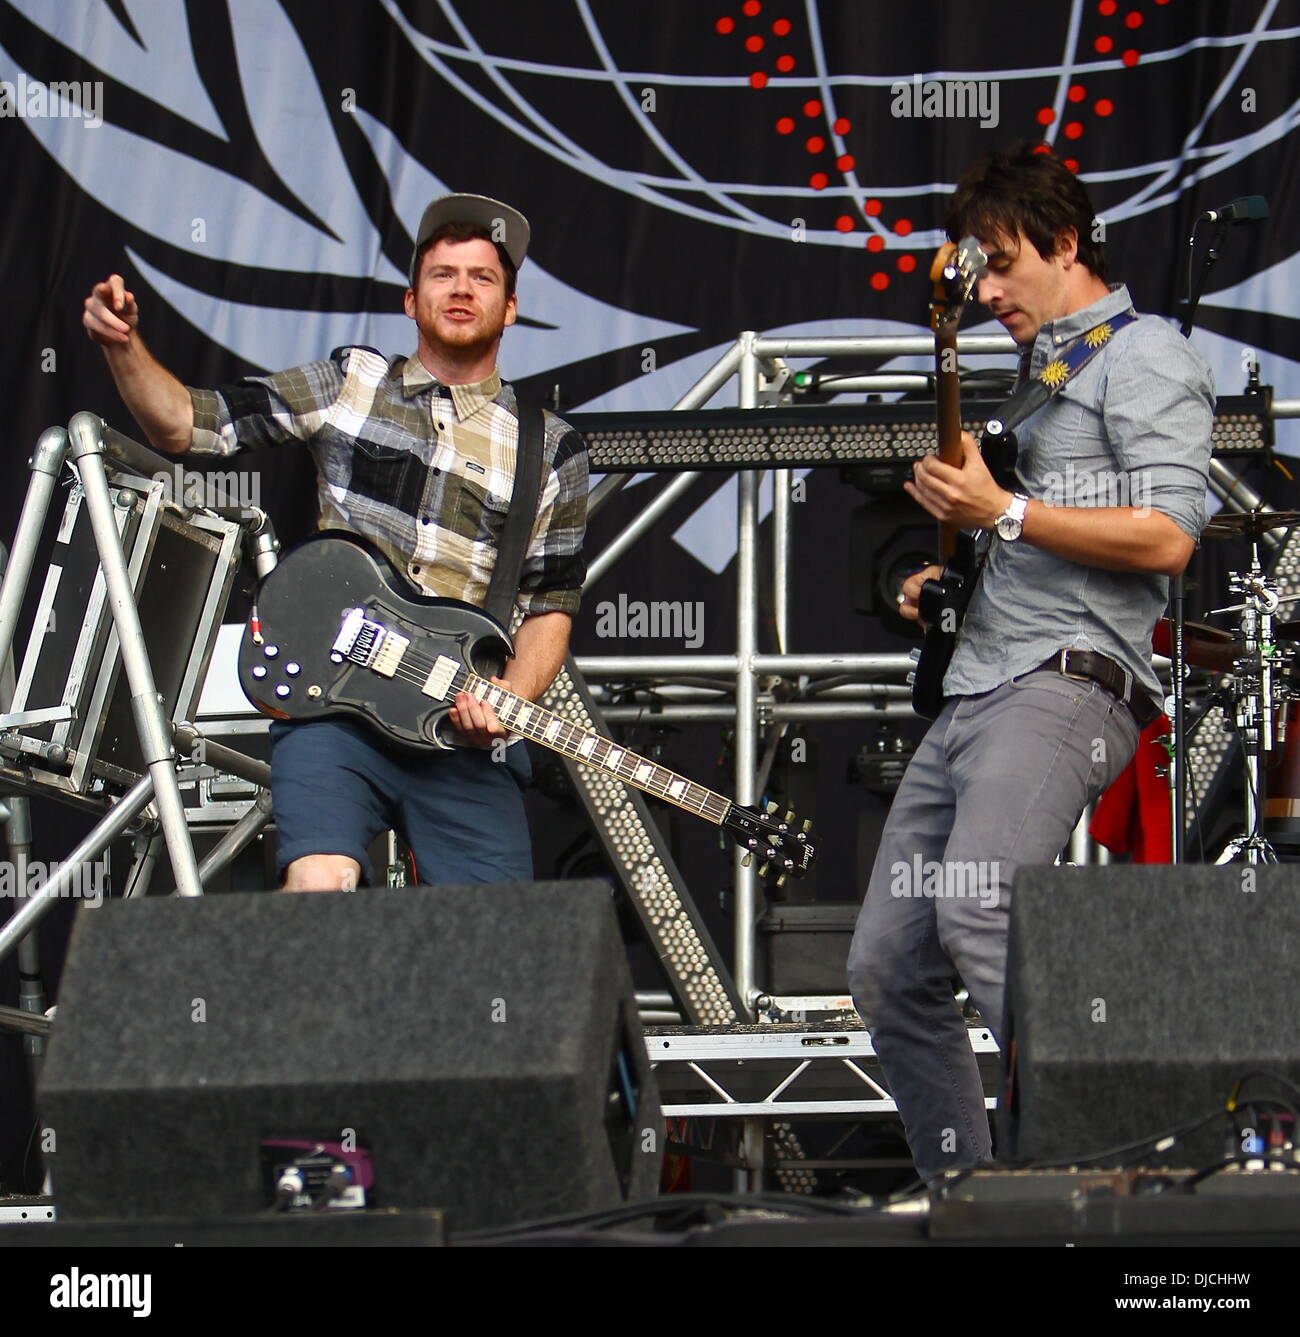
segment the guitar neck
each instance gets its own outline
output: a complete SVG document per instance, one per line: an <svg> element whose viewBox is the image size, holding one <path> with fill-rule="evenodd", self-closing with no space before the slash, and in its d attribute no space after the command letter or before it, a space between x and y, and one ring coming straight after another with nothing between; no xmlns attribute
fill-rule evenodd
<svg viewBox="0 0 1300 1337"><path fill-rule="evenodd" d="M960 392L957 369L957 340L955 327L935 330L936 405L938 442L938 457L945 463L958 467L962 465ZM959 530L940 521L939 528L940 561L947 562L953 555Z"/></svg>
<svg viewBox="0 0 1300 1337"><path fill-rule="evenodd" d="M513 731L549 749L611 775L625 783L721 826L732 806L730 799L624 748L590 730L566 720L540 706L470 672L457 674L456 689L467 691L490 705L504 724Z"/></svg>

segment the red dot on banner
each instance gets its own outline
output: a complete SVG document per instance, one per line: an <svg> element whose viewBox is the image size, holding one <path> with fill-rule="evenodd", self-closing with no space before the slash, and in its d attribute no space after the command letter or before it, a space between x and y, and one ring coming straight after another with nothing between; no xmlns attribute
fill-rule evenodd
<svg viewBox="0 0 1300 1337"><path fill-rule="evenodd" d="M782 135L789 135L795 130L795 121L789 117L781 117L775 124L776 132Z"/></svg>
<svg viewBox="0 0 1300 1337"><path fill-rule="evenodd" d="M1094 49L1101 54L1108 54L1113 48L1113 39L1103 34L1094 40Z"/></svg>
<svg viewBox="0 0 1300 1337"><path fill-rule="evenodd" d="M841 215L836 219L835 224L836 228L841 232L847 233L853 230L855 226L855 222L853 218L847 215Z"/></svg>
<svg viewBox="0 0 1300 1337"><path fill-rule="evenodd" d="M1050 154L1052 151L1051 147L1045 143L1041 143L1034 146L1032 150L1033 154Z"/></svg>
<svg viewBox="0 0 1300 1337"><path fill-rule="evenodd" d="M787 73L795 67L795 59L792 55L784 54L777 58L776 66L780 72Z"/></svg>
<svg viewBox="0 0 1300 1337"><path fill-rule="evenodd" d="M906 236L910 234L913 229L911 222L905 218L899 218L893 226L894 232L900 236Z"/></svg>
<svg viewBox="0 0 1300 1337"><path fill-rule="evenodd" d="M1077 139L1083 134L1083 125L1079 122L1068 122L1063 128L1065 136L1070 139Z"/></svg>
<svg viewBox="0 0 1300 1337"><path fill-rule="evenodd" d="M1095 103L1094 108L1097 115L1103 117L1111 115L1114 109L1113 103L1110 99L1102 98Z"/></svg>
<svg viewBox="0 0 1300 1337"><path fill-rule="evenodd" d="M1072 158L1063 159L1063 164L1070 172L1077 173L1079 169L1078 161Z"/></svg>
<svg viewBox="0 0 1300 1337"><path fill-rule="evenodd" d="M866 215L874 217L879 215L882 211L882 204L880 200L872 198L865 201L863 208Z"/></svg>
<svg viewBox="0 0 1300 1337"><path fill-rule="evenodd" d="M870 281L872 288L878 291L882 291L888 287L889 283L889 276L881 271L873 274Z"/></svg>
<svg viewBox="0 0 1300 1337"><path fill-rule="evenodd" d="M1077 103L1083 100L1086 95L1086 91L1083 85L1075 84L1070 86L1067 94L1069 101Z"/></svg>
<svg viewBox="0 0 1300 1337"><path fill-rule="evenodd" d="M851 123L847 118L839 117L834 121L833 126L834 133L841 136L847 134L851 129Z"/></svg>
<svg viewBox="0 0 1300 1337"><path fill-rule="evenodd" d="M1128 49L1123 52L1122 57L1122 63L1128 67L1135 67L1139 62L1139 54L1137 50L1133 49Z"/></svg>
<svg viewBox="0 0 1300 1337"><path fill-rule="evenodd" d="M772 25L772 30L775 35L781 37L788 35L791 30L791 24L789 20L785 19L777 19Z"/></svg>
<svg viewBox="0 0 1300 1337"><path fill-rule="evenodd" d="M822 190L826 188L829 179L825 173L813 173L809 180L810 187L816 190Z"/></svg>
<svg viewBox="0 0 1300 1337"><path fill-rule="evenodd" d="M905 254L900 256L897 262L897 267L901 273L912 273L916 268L917 262L915 257L909 254Z"/></svg>
<svg viewBox="0 0 1300 1337"><path fill-rule="evenodd" d="M1100 0L1098 6L1098 10L1101 15L1107 17L1113 15L1118 9L1117 0Z"/></svg>
<svg viewBox="0 0 1300 1337"><path fill-rule="evenodd" d="M851 172L855 167L855 159L853 155L844 154L837 157L836 162L837 169L842 172Z"/></svg>
<svg viewBox="0 0 1300 1337"><path fill-rule="evenodd" d="M866 240L866 247L869 251L874 253L882 251L885 245L884 238L877 234L873 234Z"/></svg>
<svg viewBox="0 0 1300 1337"><path fill-rule="evenodd" d="M730 17L721 17L716 22L715 27L717 32L724 35L730 34L735 28L735 20Z"/></svg>
<svg viewBox="0 0 1300 1337"><path fill-rule="evenodd" d="M809 100L803 104L803 112L806 117L813 118L819 116L823 110L820 102L816 100Z"/></svg>
<svg viewBox="0 0 1300 1337"><path fill-rule="evenodd" d="M763 38L758 35L752 35L745 39L745 49L752 53L757 53L762 50L765 44Z"/></svg>
<svg viewBox="0 0 1300 1337"><path fill-rule="evenodd" d="M745 0L742 9L744 14L749 17L753 17L759 14L762 8L760 0Z"/></svg>
<svg viewBox="0 0 1300 1337"><path fill-rule="evenodd" d="M825 147L825 142L823 138L819 136L812 136L806 140L805 145L806 151L812 154L817 154L822 152Z"/></svg>
<svg viewBox="0 0 1300 1337"><path fill-rule="evenodd" d="M756 89L764 88L768 82L768 75L762 71L756 71L750 75L749 80L750 85Z"/></svg>
<svg viewBox="0 0 1300 1337"><path fill-rule="evenodd" d="M1135 29L1141 26L1143 22L1143 17L1139 11L1130 11L1125 18L1125 25L1131 29Z"/></svg>
<svg viewBox="0 0 1300 1337"><path fill-rule="evenodd" d="M1043 107L1036 114L1036 119L1038 123L1045 126L1051 124L1055 119L1055 113L1051 107Z"/></svg>

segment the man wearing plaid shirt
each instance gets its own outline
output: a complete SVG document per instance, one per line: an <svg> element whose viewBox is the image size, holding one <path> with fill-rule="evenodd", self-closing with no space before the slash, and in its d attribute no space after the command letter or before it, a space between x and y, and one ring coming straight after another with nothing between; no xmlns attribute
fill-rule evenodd
<svg viewBox="0 0 1300 1337"><path fill-rule="evenodd" d="M95 286L85 304L83 326L104 352L121 396L155 448L226 454L294 439L308 444L316 463L321 527L353 530L375 543L421 592L483 605L512 494L519 432L513 388L503 386L495 364L502 333L516 318L515 276L526 252L530 227L521 214L495 199L453 194L431 203L420 222L404 306L419 331L415 355L386 359L370 348L343 348L324 361L210 390L187 388L151 356L138 332L138 307L118 274ZM507 732L489 705L461 692L448 716L466 746L453 752L415 756L387 747L374 733L345 720L272 724L273 787L280 865L286 890L331 890L371 880L367 848L390 825L403 832L423 882L505 881L531 878L531 845L521 799L529 767L522 747L493 747ZM582 557L587 488L587 455L581 438L559 418L547 413L540 504L521 573L514 656L497 682L532 700L546 691L564 659L585 573Z"/></svg>

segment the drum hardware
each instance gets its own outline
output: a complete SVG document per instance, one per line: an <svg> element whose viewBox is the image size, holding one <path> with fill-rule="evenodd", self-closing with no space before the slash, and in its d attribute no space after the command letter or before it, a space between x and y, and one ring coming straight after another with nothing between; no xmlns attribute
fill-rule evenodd
<svg viewBox="0 0 1300 1337"><path fill-rule="evenodd" d="M1273 751L1275 741L1285 742L1285 712L1278 726L1278 706L1300 697L1289 676L1296 648L1280 645L1273 618L1283 604L1297 602L1297 597L1282 599L1277 582L1263 570L1259 556L1262 534L1291 522L1295 512L1246 512L1236 516L1215 518L1203 533L1212 538L1245 535L1251 538L1251 562L1248 572L1229 574L1229 591L1242 601L1213 611L1217 614L1238 613L1239 630L1234 648L1240 652L1222 689L1223 703L1240 738L1246 765L1243 834L1230 841L1216 862L1229 863L1244 854L1248 863L1277 862L1277 855L1262 830L1264 754Z"/></svg>

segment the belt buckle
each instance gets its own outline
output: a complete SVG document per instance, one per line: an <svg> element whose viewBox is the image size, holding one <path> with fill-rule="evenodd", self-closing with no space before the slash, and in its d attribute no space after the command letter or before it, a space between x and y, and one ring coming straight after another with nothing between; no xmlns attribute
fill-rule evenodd
<svg viewBox="0 0 1300 1337"><path fill-rule="evenodd" d="M1059 652L1057 670L1061 675L1074 680L1091 682L1096 681L1090 675L1069 672L1066 666L1068 657L1071 652L1069 649L1064 649Z"/></svg>

